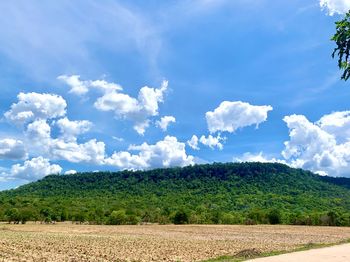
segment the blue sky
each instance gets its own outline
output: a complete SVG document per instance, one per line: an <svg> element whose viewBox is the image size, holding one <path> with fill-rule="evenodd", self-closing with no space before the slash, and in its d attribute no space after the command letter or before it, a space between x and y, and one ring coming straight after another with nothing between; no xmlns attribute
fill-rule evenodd
<svg viewBox="0 0 350 262"><path fill-rule="evenodd" d="M260 0L106 1L63 1L57 3L38 1L13 1L0 3L0 58L0 107L2 118L0 124L0 189L10 188L41 178L50 173L71 173L82 171L134 169L147 169L157 167L180 166L197 163L241 161L275 161L333 176L350 176L350 94L349 83L342 82L336 62L330 56L334 46L330 39L335 30L334 22L340 19L350 7L349 0L296 0L292 1Z"/></svg>

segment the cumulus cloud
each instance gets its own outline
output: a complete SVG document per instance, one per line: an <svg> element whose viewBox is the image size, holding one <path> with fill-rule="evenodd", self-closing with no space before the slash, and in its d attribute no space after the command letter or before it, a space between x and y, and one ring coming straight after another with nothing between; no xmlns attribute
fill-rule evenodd
<svg viewBox="0 0 350 262"><path fill-rule="evenodd" d="M45 156L55 160L64 160L76 163L83 162L95 164L102 164L105 156L105 142L99 142L95 139L92 139L84 143L78 144L76 137L72 135L82 132L81 128L64 134L63 137L56 138L52 138L50 125L44 120L38 120L28 125L25 134L30 144L29 150L32 155L45 155ZM68 123L68 127L72 121L65 122L63 123ZM72 126L78 125L76 122Z"/></svg>
<svg viewBox="0 0 350 262"><path fill-rule="evenodd" d="M171 116L165 116L160 119L160 120L156 122L156 125L164 131L167 131L167 129L170 123L175 123L176 121L175 117Z"/></svg>
<svg viewBox="0 0 350 262"><path fill-rule="evenodd" d="M225 140L225 138L223 138L219 135L216 137L212 137L214 136L210 135L207 137L206 137L203 135L202 135L199 140L202 144L209 147L213 149L216 147L221 150L223 149L223 144L220 142Z"/></svg>
<svg viewBox="0 0 350 262"><path fill-rule="evenodd" d="M64 173L66 175L70 175L75 174L78 172L75 170L69 170Z"/></svg>
<svg viewBox="0 0 350 262"><path fill-rule="evenodd" d="M104 80L80 80L80 75L72 75L70 76L66 75L62 75L56 78L62 81L71 87L70 91L68 92L78 95L83 95L87 93L91 88L95 88L107 93L115 91L121 91L122 87L119 85L114 83L110 83Z"/></svg>
<svg viewBox="0 0 350 262"><path fill-rule="evenodd" d="M80 80L78 76L75 75L71 76L60 76L58 77L71 87L70 92L78 94L85 94L91 88L97 88L102 91L103 95L96 100L94 104L95 108L101 111L113 111L117 119L124 119L134 121L134 130L142 136L149 125L149 117L153 117L159 115L159 103L162 103L164 99L164 95L168 86L168 81L163 81L160 88L152 88L147 86L143 87L139 90L138 97L136 98L122 92L122 87L114 83L109 83L104 80L97 80L93 81L89 80L85 81Z"/></svg>
<svg viewBox="0 0 350 262"><path fill-rule="evenodd" d="M13 160L24 159L27 157L27 152L25 147L23 141L15 139L10 138L0 139L0 159L9 159Z"/></svg>
<svg viewBox="0 0 350 262"><path fill-rule="evenodd" d="M267 120L267 113L273 109L270 105L259 106L251 105L247 103L239 101L232 102L228 101L224 101L212 112L210 111L206 113L206 117L208 128L211 133L220 132L226 131L231 133L240 128L252 125L256 125L257 126L261 123Z"/></svg>
<svg viewBox="0 0 350 262"><path fill-rule="evenodd" d="M191 148L195 150L200 150L199 145L200 142L202 145L210 147L212 149L219 148L217 149L221 150L223 149L223 145L221 142L225 141L227 139L224 137L220 137L222 136L218 135L215 137L211 135L208 135L207 137L203 135L199 138L195 135L193 135L191 139L187 141L187 145Z"/></svg>
<svg viewBox="0 0 350 262"><path fill-rule="evenodd" d="M333 176L348 175L350 170L350 142L347 136L349 129L348 123L349 119L349 111L337 112L324 116L318 121L314 123L310 122L304 115L296 115L286 116L284 120L288 126L290 139L285 142L285 148L282 153L285 158L292 166L307 169L324 174L326 173Z"/></svg>
<svg viewBox="0 0 350 262"><path fill-rule="evenodd" d="M62 75L56 78L63 81L71 87L70 91L68 92L73 93L78 95L82 95L87 93L89 89L87 84L81 81L80 82L80 77L79 75L65 76L67 75Z"/></svg>
<svg viewBox="0 0 350 262"><path fill-rule="evenodd" d="M33 158L24 162L23 165L17 164L16 164L12 166L9 175L8 173L8 178L13 178L20 179L28 181L32 181L43 178L44 176L52 174L57 174L61 173L62 169L59 165L55 164L50 164L49 160L40 156L41 157Z"/></svg>
<svg viewBox="0 0 350 262"><path fill-rule="evenodd" d="M66 101L60 96L52 94L43 94L37 93L31 92L33 93L19 93L17 103L12 104L11 109L4 114L7 119L12 122L16 124L24 124L32 121L38 119L49 119L61 117L66 114Z"/></svg>
<svg viewBox="0 0 350 262"><path fill-rule="evenodd" d="M243 156L238 157L234 157L233 160L235 162L252 162L271 163L281 163L285 164L287 163L283 160L281 160L274 158L270 158L264 155L263 152L260 152L255 154L250 152L247 152L242 155Z"/></svg>
<svg viewBox="0 0 350 262"><path fill-rule="evenodd" d="M338 143L342 143L346 141L350 140L350 111L343 111L341 112L335 112L324 116L316 123L321 129L334 136Z"/></svg>
<svg viewBox="0 0 350 262"><path fill-rule="evenodd" d="M19 140L8 138L4 139L0 139L0 159L9 159L13 160L24 159L27 157L27 154L24 143L20 140Z"/></svg>
<svg viewBox="0 0 350 262"><path fill-rule="evenodd" d="M132 154L126 151L119 152L115 152L112 156L106 159L106 164L109 165L116 166L122 169L145 169L161 167L184 166L190 165L194 164L194 157L190 155L187 155L185 148L185 143L179 142L176 137L171 136L167 136L162 140L153 145L150 145L146 143L139 145L133 145L129 147L129 151L138 151L138 154Z"/></svg>
<svg viewBox="0 0 350 262"><path fill-rule="evenodd" d="M49 124L48 124L46 120L41 119L33 122L28 125L25 133L30 140L37 141L41 143L47 142L46 140L51 138L51 128Z"/></svg>
<svg viewBox="0 0 350 262"><path fill-rule="evenodd" d="M90 164L94 164L101 165L104 163L105 155L105 143L94 139L88 141L84 143L79 144L75 142L68 142L58 139L51 139L49 146L48 154L52 159L59 160L64 160L75 163L85 162Z"/></svg>
<svg viewBox="0 0 350 262"><path fill-rule="evenodd" d="M137 99L125 94L114 91L113 92L105 93L102 97L98 98L94 105L98 110L105 111L110 111L114 112L115 116L120 119L125 119L130 120L135 122L134 128L140 135L144 134L145 130L149 125L149 117L156 116L158 115L159 103L163 102L163 97L166 90L167 90L168 82L164 81L159 89L151 88L146 86L141 88L138 95Z"/></svg>
<svg viewBox="0 0 350 262"><path fill-rule="evenodd" d="M69 141L75 141L79 135L87 132L91 129L92 125L93 124L89 121L85 120L75 121L70 121L67 117L60 119L56 122L56 124L59 128L62 135L62 138Z"/></svg>
<svg viewBox="0 0 350 262"><path fill-rule="evenodd" d="M195 135L193 135L191 139L187 141L187 143L191 148L195 150L199 150L200 148L198 146L198 142L199 140L197 136Z"/></svg>
<svg viewBox="0 0 350 262"><path fill-rule="evenodd" d="M326 9L328 14L331 16L332 16L335 14L343 14L347 13L350 9L350 1L348 0L320 0L320 5L322 9Z"/></svg>
<svg viewBox="0 0 350 262"><path fill-rule="evenodd" d="M65 117L67 104L63 98L57 95L51 94L27 93L29 94L20 93L18 96L18 103L13 104L8 112L4 113L6 118L15 123L22 124L24 128L25 141L22 141L10 139L0 140L0 158L13 159L21 159L27 157L27 151L29 155L36 157L44 155L47 158L55 160L66 160L72 162L84 162L96 164L103 164L105 153L105 144L94 139L81 144L77 143L77 137L90 129L93 124L89 121L84 120L78 121L71 121ZM57 126L60 131L60 136L56 138L51 137L52 126ZM58 118L55 122L50 120Z"/></svg>

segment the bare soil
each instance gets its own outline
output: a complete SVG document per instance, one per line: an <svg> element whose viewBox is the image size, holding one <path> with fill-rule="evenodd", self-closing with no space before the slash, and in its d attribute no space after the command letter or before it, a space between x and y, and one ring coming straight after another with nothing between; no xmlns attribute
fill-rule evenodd
<svg viewBox="0 0 350 262"><path fill-rule="evenodd" d="M200 261L221 256L234 256L247 250L253 250L258 253L277 251L290 251L309 244L325 244L336 243L350 239L350 228L293 226L269 226L265 225L249 226L203 225L156 225L122 226L77 225L69 223L60 223L53 225L49 225L29 223L25 225L16 225L0 224L0 261L184 261Z"/></svg>

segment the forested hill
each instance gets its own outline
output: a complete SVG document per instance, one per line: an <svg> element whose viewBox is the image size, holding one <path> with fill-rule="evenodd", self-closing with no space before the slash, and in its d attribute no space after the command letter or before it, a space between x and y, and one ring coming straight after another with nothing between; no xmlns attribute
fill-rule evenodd
<svg viewBox="0 0 350 262"><path fill-rule="evenodd" d="M83 222L117 224L147 222L170 223L275 223L302 224L350 225L350 179L340 179L319 176L310 172L291 168L285 165L273 163L230 163L226 164L214 163L216 164L198 165L180 168L157 169L149 171L133 171L90 173L80 173L72 175L50 175L39 181L22 186L17 189L0 192L0 220L16 221L29 219L50 221L55 220L75 220Z"/></svg>

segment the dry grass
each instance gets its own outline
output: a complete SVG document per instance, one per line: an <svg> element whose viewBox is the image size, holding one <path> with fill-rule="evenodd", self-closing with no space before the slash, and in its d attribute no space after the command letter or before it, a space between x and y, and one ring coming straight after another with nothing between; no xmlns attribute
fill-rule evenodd
<svg viewBox="0 0 350 262"><path fill-rule="evenodd" d="M38 224L14 225L0 224L0 261L198 261L221 256L233 256L243 250L253 249L259 252L286 251L296 249L311 243L317 244L324 243L334 243L350 239L350 228L290 226L249 226L193 225L182 226L168 225L120 226L102 226L74 225L67 222L54 225L42 225Z"/></svg>

